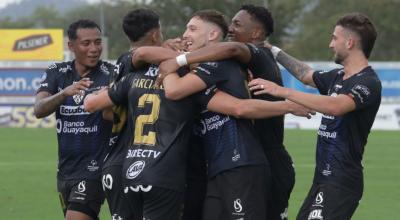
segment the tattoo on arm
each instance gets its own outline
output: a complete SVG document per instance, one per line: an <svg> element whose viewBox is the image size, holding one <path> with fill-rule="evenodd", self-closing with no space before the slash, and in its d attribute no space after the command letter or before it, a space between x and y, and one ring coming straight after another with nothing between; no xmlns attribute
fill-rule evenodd
<svg viewBox="0 0 400 220"><path fill-rule="evenodd" d="M277 58L277 61L288 70L295 77L299 80L303 82L304 82L304 78L310 71L314 70L309 66L303 62L302 62L291 56L283 51L279 51Z"/></svg>
<svg viewBox="0 0 400 220"><path fill-rule="evenodd" d="M51 114L61 105L65 98L60 92L56 94L48 97L38 98L35 104L34 109L35 114L37 118L40 118L45 117Z"/></svg>

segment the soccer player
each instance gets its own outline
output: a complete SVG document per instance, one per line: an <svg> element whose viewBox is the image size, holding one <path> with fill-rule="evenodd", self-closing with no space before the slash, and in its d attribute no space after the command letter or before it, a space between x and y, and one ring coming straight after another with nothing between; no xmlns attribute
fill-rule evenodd
<svg viewBox="0 0 400 220"><path fill-rule="evenodd" d="M113 219L133 219L133 214L134 210L129 207L124 195L123 196L122 177L122 167L124 159L126 155L126 146L128 146L132 136L132 132L126 128L127 120L127 107L123 105L113 107L113 124L112 135L110 139L110 145L111 149L105 160L103 167L103 175L102 179L103 183L103 187L110 211ZM129 12L124 16L122 26L123 30L130 42L131 49L119 57L117 61L118 70L111 77L111 86L117 82L123 77L129 74L135 74L136 69L132 64L132 51L138 47L151 44L151 38L146 37L146 35L151 35L156 33L159 28L159 17L154 11L147 9L138 9Z"/></svg>
<svg viewBox="0 0 400 220"><path fill-rule="evenodd" d="M251 89L257 94L268 93L275 96L286 98L322 113L323 117L318 132L316 159L316 165L313 183L309 192L297 216L297 220L336 219L345 220L350 219L357 207L363 192L363 168L361 163L365 145L381 101L381 83L376 73L368 64L368 59L373 48L377 33L371 21L364 15L357 13L353 13L343 16L338 20L334 29L329 47L334 51L334 61L344 67L327 71L315 71L310 67L287 54L278 48L268 45L279 63L289 70L292 75L307 85L317 88L322 95L309 94L278 86L273 82L257 79L250 82Z"/></svg>
<svg viewBox="0 0 400 220"><path fill-rule="evenodd" d="M135 219L178 219L185 181L185 171L187 144L192 130L192 119L196 110L194 99L190 98L178 102L167 100L164 95L164 90L153 87L157 74L157 66L144 63L134 55L133 61L135 72L127 75L105 92L90 96L85 101L85 106L88 110L93 111L114 105L128 107L127 130L132 134L125 152L125 159L123 172L124 182L124 192L127 197L129 208L133 210ZM141 41L146 43L146 45L159 46L162 39L161 28L157 21L157 27L143 34Z"/></svg>
<svg viewBox="0 0 400 220"><path fill-rule="evenodd" d="M208 165L209 180L205 205L204 219L251 218L266 219L266 199L268 180L268 168L261 145L258 143L255 131L251 122L247 120L230 118L229 116L209 111L203 111L201 118L201 135L204 141ZM181 78L175 74L167 74L163 82L167 97L175 99L181 98L208 87L206 91L201 93L204 97L211 96L210 91L216 87L220 90L239 98L248 98L247 90L244 84L247 74L242 73L238 63L228 60L223 61L204 63L199 65L195 70ZM198 11L187 24L187 29L183 36L188 42L188 49L192 50L209 45L213 45L217 42L221 41L228 30L227 25L224 29L222 16L210 11ZM228 109L238 103L225 95L223 99L216 98L223 93L218 92L207 104L208 109L233 115ZM184 55L180 55L175 62L185 64Z"/></svg>
<svg viewBox="0 0 400 220"><path fill-rule="evenodd" d="M114 65L100 60L102 49L101 31L97 24L90 20L78 20L70 25L68 29L68 48L76 55L73 61L58 63L51 65L44 74L42 81L36 95L36 100L34 109L36 117L41 118L55 112L57 121L58 151L58 157L57 188L59 193L62 209L67 220L97 220L100 207L104 200L104 196L101 184L101 170L107 144L111 130L111 123L103 120L101 112L91 114L85 111L83 105L83 99L85 95L108 85L110 75L115 69Z"/></svg>
<svg viewBox="0 0 400 220"><path fill-rule="evenodd" d="M260 78L272 81L282 86L283 84L280 71L270 51L264 47L264 41L273 31L273 19L268 9L260 6L248 5L243 5L239 11L234 17L229 28L228 36L231 41L244 42L242 43L224 42L210 45L186 55L188 64L209 61L213 61L230 58L234 58L244 64L255 78ZM265 154L270 164L272 176L272 186L271 195L269 196L268 219L287 219L288 201L295 182L295 174L292 160L290 156L283 145L284 129L284 116L280 115L272 118L260 119L255 121L255 126L264 149ZM179 67L174 60L170 63L161 65L162 72L173 72ZM283 99L264 94L252 97L270 101L282 101Z"/></svg>

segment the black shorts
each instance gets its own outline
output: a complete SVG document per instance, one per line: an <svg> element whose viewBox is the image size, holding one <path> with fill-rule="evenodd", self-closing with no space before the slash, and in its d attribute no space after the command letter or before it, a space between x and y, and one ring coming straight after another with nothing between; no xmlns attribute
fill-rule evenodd
<svg viewBox="0 0 400 220"><path fill-rule="evenodd" d="M61 180L57 179L57 187L59 194L60 201L61 205L64 215L66 214L67 210L71 210L81 212L93 218L94 219L98 219L100 208L104 201L104 193L102 189L101 182L93 180Z"/></svg>
<svg viewBox="0 0 400 220"><path fill-rule="evenodd" d="M203 220L235 219L258 220L266 220L266 214L267 199L269 191L268 187L270 179L270 171L268 166L244 166L228 170L218 174L208 181L207 192L204 207Z"/></svg>
<svg viewBox="0 0 400 220"><path fill-rule="evenodd" d="M124 191L129 208L134 211L134 220L176 220L180 219L183 196L183 193L168 189L158 187L137 185L138 186L130 186L125 188Z"/></svg>
<svg viewBox="0 0 400 220"><path fill-rule="evenodd" d="M122 181L122 165L113 165L115 166L104 167L102 171L102 180L103 188L107 201L112 218L113 219L126 219L128 220L133 218L132 210L128 206L123 192Z"/></svg>
<svg viewBox="0 0 400 220"><path fill-rule="evenodd" d="M187 170L186 181L186 185L184 195L184 204L183 215L182 220L201 220L202 218L203 206L206 192L207 184L207 170L203 146L200 139L195 142L192 142L190 148L188 149Z"/></svg>
<svg viewBox="0 0 400 220"><path fill-rule="evenodd" d="M295 171L293 166L293 162L291 158L286 149L282 147L283 148L277 148L271 149L266 152L267 159L270 165L271 171L272 182L271 187L271 193L268 199L268 204L267 219L272 220L283 220L288 219L288 207L290 195L293 189L295 182Z"/></svg>
<svg viewBox="0 0 400 220"><path fill-rule="evenodd" d="M324 184L313 184L301 208L300 209L296 219L299 220L320 220L324 219L333 220L350 220L356 209L358 205L362 195L362 193L355 193L335 186Z"/></svg>

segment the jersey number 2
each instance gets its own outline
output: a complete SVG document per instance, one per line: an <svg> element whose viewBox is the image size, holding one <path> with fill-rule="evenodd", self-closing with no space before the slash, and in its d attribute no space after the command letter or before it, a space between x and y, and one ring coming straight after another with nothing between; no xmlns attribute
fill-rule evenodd
<svg viewBox="0 0 400 220"><path fill-rule="evenodd" d="M144 127L145 125L154 124L157 119L158 119L160 107L160 102L161 104L160 97L156 94L143 94L139 99L138 106L139 108L143 108L147 102L147 104L152 104L152 106L150 114L144 115L139 115L136 120L135 126L134 139L134 144L138 144L137 145L141 144L154 146L156 142L156 132L152 131L149 131L147 135L143 134Z"/></svg>

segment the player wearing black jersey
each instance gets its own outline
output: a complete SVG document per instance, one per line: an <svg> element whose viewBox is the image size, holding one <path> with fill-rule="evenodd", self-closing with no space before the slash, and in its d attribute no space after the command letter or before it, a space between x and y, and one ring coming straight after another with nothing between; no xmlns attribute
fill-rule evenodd
<svg viewBox="0 0 400 220"><path fill-rule="evenodd" d="M111 131L111 123L103 120L101 112L91 114L85 111L83 105L83 96L107 86L109 82L110 75L115 69L114 65L100 60L102 49L102 42L98 25L91 20L78 20L70 25L68 31L68 47L74 53L76 58L72 61L52 64L44 74L43 79L37 92L35 106L35 116L41 118L55 112L57 121L58 151L59 158L58 163L57 184L62 208L66 219L71 220L84 220L97 219L100 207L104 200L104 196L101 185L101 170L109 135Z"/></svg>
<svg viewBox="0 0 400 220"><path fill-rule="evenodd" d="M243 63L245 68L249 69L253 77L260 78L272 81L282 86L283 84L279 68L271 53L267 48L263 47L263 40L273 32L273 20L271 14L266 8L252 5L243 5L239 12L235 15L229 28L228 37L233 41L246 42L248 44L228 42L216 43L190 53L186 55L187 64L209 61L215 61L229 58L233 58ZM283 144L284 128L284 115L274 117L256 120L255 125L265 152L267 158L270 164L273 180L271 194L268 199L270 200L268 211L268 219L287 219L287 213L289 197L294 185L295 175L292 159L286 150ZM161 66L162 72L173 72L179 67L175 61L169 64ZM271 101L282 101L283 99L264 94L252 97Z"/></svg>
<svg viewBox="0 0 400 220"><path fill-rule="evenodd" d="M129 207L124 195L123 196L122 177L122 167L124 159L126 155L126 147L128 146L132 136L132 132L128 129L126 129L127 115L127 107L124 105L113 106L113 125L112 134L109 144L111 148L109 153L106 158L103 168L103 175L102 179L106 197L109 207L113 219L133 219L133 210ZM123 77L129 74L135 74L137 69L132 65L132 52L135 48L151 44L145 36L159 28L159 16L151 10L147 9L136 9L126 14L123 19L122 28L129 40L131 49L119 57L117 61L118 68L114 75L111 78L112 81L110 85L111 86L117 82Z"/></svg>
<svg viewBox="0 0 400 220"><path fill-rule="evenodd" d="M316 159L316 165L313 184L299 212L297 219L302 220L330 219L345 220L350 219L357 207L363 191L363 168L361 163L365 145L381 101L381 83L376 73L368 64L368 59L372 50L377 34L373 25L367 17L358 13L353 13L341 17L336 24L329 47L333 50L335 62L344 66L340 69L336 69L326 72L313 70L307 65L290 56L276 47L271 47L272 52L279 62L303 83L317 88L322 95L309 94L281 87L272 82L259 79L255 79L249 84L256 94L268 93L272 95L289 99L313 109L324 114L318 132Z"/></svg>
<svg viewBox="0 0 400 220"><path fill-rule="evenodd" d="M265 219L265 209L268 174L267 160L263 157L262 148L255 135L255 131L250 121L242 119L235 119L225 115L204 111L202 116L200 133L205 143L209 179L204 215L204 219L247 218ZM248 98L245 85L246 74L242 73L239 65L235 62L227 60L219 62L213 62L201 64L192 72L181 78L175 74L168 74L163 81L167 97L177 99L209 87L206 91L201 93L202 96L212 97L211 101L204 105L215 111L236 115L228 109L237 101L227 102L235 99L224 96L226 100L217 101L209 91L216 87L220 90L242 99ZM183 36L188 42L189 50L193 50L208 44L212 44L221 40L225 29L225 35L228 29L223 27L221 20L215 13L208 11L200 11L195 14L187 25L187 29ZM264 104L270 103L260 101L260 106ZM262 112L273 111L268 108ZM180 58L177 58L178 63Z"/></svg>
<svg viewBox="0 0 400 220"><path fill-rule="evenodd" d="M142 63L142 55L134 53L133 61L136 71L124 77L118 82L106 93L90 96L85 101L85 107L92 111L116 104L128 107L127 129L131 134L125 156L123 176L125 180L124 187L124 192L127 197L129 208L134 210L135 219L178 219L185 181L185 170L187 145L192 129L192 119L197 108L192 97L176 102L165 99L164 90L153 87L158 71L157 66ZM161 33L159 23L157 23L157 27L145 34L142 39L149 45L161 45Z"/></svg>

